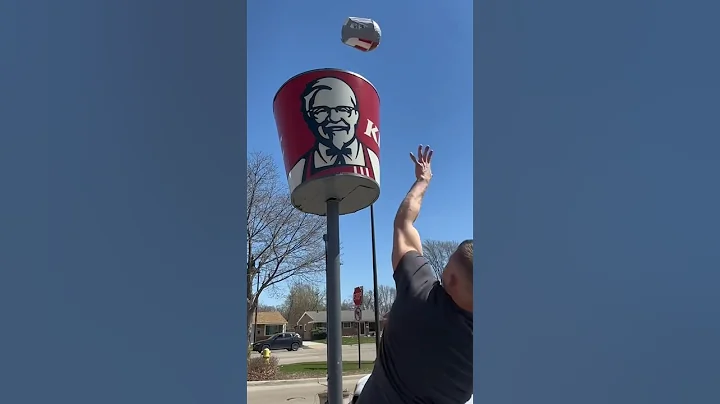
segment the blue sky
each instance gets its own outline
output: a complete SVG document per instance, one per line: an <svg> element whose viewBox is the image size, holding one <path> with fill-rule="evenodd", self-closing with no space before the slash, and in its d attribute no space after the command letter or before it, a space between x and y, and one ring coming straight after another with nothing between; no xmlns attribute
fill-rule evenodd
<svg viewBox="0 0 720 404"><path fill-rule="evenodd" d="M430 144L435 151L433 163L434 180L427 194L417 226L423 238L458 240L472 238L472 144L473 140L472 93L472 2L417 2L411 7L396 3L375 0L359 3L325 2L319 7L303 2L285 2L281 8L274 2L255 1L248 3L248 149L271 153L282 168L282 162L272 111L272 100L277 90L287 79L306 70L329 67L351 70L368 78L378 89L381 98L382 132L381 155L382 173L381 196L375 207L379 284L393 284L390 262L392 219L398 206L414 179L409 153L416 150L418 143ZM343 261L341 283L343 299L350 297L354 286L372 287L372 271L369 208L340 218ZM341 25L348 16L369 17L379 22L384 37L378 49L370 53L364 53L343 45L339 39ZM269 294L260 299L266 303L279 303Z"/></svg>

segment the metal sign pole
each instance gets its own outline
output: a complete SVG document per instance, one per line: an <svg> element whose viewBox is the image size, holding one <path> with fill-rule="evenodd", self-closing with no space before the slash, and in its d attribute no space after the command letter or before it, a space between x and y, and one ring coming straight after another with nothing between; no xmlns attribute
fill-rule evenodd
<svg viewBox="0 0 720 404"><path fill-rule="evenodd" d="M361 336L360 327L361 321L357 321L357 328L358 348L358 369L361 369L361 342L360 344Z"/></svg>
<svg viewBox="0 0 720 404"><path fill-rule="evenodd" d="M361 356L361 326L363 318L362 313L362 309L361 305L358 305L356 300L356 304L354 312L354 318L357 325L357 332L358 354L358 369L362 368L361 363L362 365ZM359 289L361 288L356 288Z"/></svg>
<svg viewBox="0 0 720 404"><path fill-rule="evenodd" d="M342 404L343 399L342 384L342 371L341 308L340 273L340 251L339 228L339 201L335 199L330 199L326 201L327 207L327 268L326 272L327 312L327 360L328 382L328 404Z"/></svg>
<svg viewBox="0 0 720 404"><path fill-rule="evenodd" d="M380 343L380 326L378 296L378 285L377 262L376 257L375 234L374 205L370 205L371 233L372 259L373 271L373 293L374 299L375 331L376 353L376 359L379 355Z"/></svg>

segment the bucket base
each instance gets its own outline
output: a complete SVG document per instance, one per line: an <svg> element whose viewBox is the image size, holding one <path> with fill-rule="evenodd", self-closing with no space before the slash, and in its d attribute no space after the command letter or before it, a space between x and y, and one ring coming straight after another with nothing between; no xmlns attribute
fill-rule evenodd
<svg viewBox="0 0 720 404"><path fill-rule="evenodd" d="M291 201L294 207L303 212L323 216L327 215L326 201L330 199L339 199L339 214L342 215L356 212L370 206L379 198L380 192L378 183L367 177L351 173L342 173L336 175L314 179L301 184L292 192Z"/></svg>

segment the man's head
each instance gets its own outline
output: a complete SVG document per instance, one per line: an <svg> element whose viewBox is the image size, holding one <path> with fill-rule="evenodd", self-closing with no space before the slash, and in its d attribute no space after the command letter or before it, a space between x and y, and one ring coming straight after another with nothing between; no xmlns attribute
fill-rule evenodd
<svg viewBox="0 0 720 404"><path fill-rule="evenodd" d="M467 311L472 312L473 298L473 240L464 240L457 248L450 258L442 273L442 282L445 289L459 307Z"/></svg>
<svg viewBox="0 0 720 404"><path fill-rule="evenodd" d="M302 106L306 121L309 127L319 141L329 147L333 146L340 149L352 142L355 138L359 115L356 95L349 85L340 79L333 77L325 77L313 81L309 83L302 95L303 102Z"/></svg>

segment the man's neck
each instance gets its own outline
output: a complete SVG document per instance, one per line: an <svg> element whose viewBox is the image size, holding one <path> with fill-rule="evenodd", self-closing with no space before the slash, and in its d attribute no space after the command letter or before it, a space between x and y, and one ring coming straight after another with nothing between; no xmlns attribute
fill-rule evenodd
<svg viewBox="0 0 720 404"><path fill-rule="evenodd" d="M473 305L472 300L468 301L464 299L459 295L458 291L452 291L447 288L443 287L448 297L459 309L472 315L473 311Z"/></svg>

